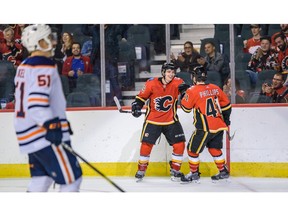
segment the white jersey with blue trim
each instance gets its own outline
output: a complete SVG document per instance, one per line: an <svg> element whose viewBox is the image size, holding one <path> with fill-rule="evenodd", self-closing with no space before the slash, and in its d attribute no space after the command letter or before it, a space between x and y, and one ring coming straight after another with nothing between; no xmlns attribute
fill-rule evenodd
<svg viewBox="0 0 288 216"><path fill-rule="evenodd" d="M58 117L61 121L63 136L62 141L70 141L69 126L66 117L66 100L63 93L61 81L58 72L57 67L54 61L44 56L34 56L26 59L18 67L14 82L15 82L15 103L14 124L21 153L32 153L50 145L51 143L45 139L46 130L42 126L46 121Z"/></svg>

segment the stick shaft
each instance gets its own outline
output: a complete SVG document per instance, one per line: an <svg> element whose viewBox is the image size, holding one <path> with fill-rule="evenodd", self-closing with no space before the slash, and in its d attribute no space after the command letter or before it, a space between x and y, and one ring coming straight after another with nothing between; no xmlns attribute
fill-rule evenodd
<svg viewBox="0 0 288 216"><path fill-rule="evenodd" d="M121 188L119 186L106 176L99 170L85 159L77 153L68 145L64 143L60 144L67 150L75 156L78 157L84 162L91 168L100 175L104 178L115 187L120 191L122 192L126 192Z"/></svg>
<svg viewBox="0 0 288 216"><path fill-rule="evenodd" d="M132 113L132 111L130 110L123 110L121 105L120 104L120 103L117 97L115 95L113 98L116 105L120 113ZM146 114L146 112L141 111L141 114Z"/></svg>

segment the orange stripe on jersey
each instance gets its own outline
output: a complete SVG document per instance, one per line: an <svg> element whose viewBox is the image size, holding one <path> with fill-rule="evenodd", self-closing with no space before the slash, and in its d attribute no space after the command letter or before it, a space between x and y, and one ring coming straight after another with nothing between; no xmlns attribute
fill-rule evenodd
<svg viewBox="0 0 288 216"><path fill-rule="evenodd" d="M59 154L60 158L66 172L68 179L68 183L72 183L72 178L66 163L63 155L62 152L61 152L59 147L57 146L56 145L56 149Z"/></svg>
<svg viewBox="0 0 288 216"><path fill-rule="evenodd" d="M64 128L64 127L68 127L68 123L61 123L61 127Z"/></svg>
<svg viewBox="0 0 288 216"><path fill-rule="evenodd" d="M30 98L29 97L28 102L36 102L34 101L43 102L47 102L48 104L49 100L48 99L38 98Z"/></svg>
<svg viewBox="0 0 288 216"><path fill-rule="evenodd" d="M20 141L24 141L22 140L29 139L31 137L36 135L45 131L45 129L43 128L41 128L27 135L20 137L16 138Z"/></svg>

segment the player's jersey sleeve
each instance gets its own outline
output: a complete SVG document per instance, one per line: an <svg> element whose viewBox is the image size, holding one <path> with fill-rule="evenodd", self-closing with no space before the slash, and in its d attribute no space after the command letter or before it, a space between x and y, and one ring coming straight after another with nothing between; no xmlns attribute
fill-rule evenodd
<svg viewBox="0 0 288 216"><path fill-rule="evenodd" d="M181 101L180 107L185 111L185 112L190 113L194 107L195 103L195 100L193 100L194 96L193 97L195 90L195 86L193 86L187 89L185 94Z"/></svg>
<svg viewBox="0 0 288 216"><path fill-rule="evenodd" d="M149 98L152 93L152 88L154 80L155 79L157 78L150 78L149 81L148 79L139 93L136 97L136 99L138 99L145 103L148 98Z"/></svg>

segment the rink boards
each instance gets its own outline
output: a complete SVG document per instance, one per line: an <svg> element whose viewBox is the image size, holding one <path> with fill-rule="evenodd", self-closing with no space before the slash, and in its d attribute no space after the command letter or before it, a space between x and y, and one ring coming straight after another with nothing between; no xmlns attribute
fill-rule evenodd
<svg viewBox="0 0 288 216"><path fill-rule="evenodd" d="M237 132L231 144L230 154L231 158L231 176L237 176L268 177L288 177L288 148L286 139L288 107L287 105L276 106L270 105L246 105L246 106L234 105L231 117L231 133ZM136 173L140 143L139 139L142 127L144 117L135 118L130 114L120 113L115 109L98 109L68 110L67 114L72 126L74 133L72 137L73 149L107 175L114 176L132 176ZM27 156L19 153L18 146L13 125L13 112L0 112L0 129L1 133L0 152L0 177L25 177L29 176L29 172L27 162ZM155 146L151 155L149 168L147 172L147 176L165 176L169 175L169 169L168 162L171 157L171 149L166 142L165 137L161 137L160 141ZM211 157L205 149L200 157L201 163L200 168L203 176L209 176L217 172ZM188 141L194 129L192 124L193 118L192 113L188 114L179 109L178 114ZM83 169L84 175L93 176L97 174L86 165L81 163ZM185 151L184 159L184 163L182 167L182 172L188 172L187 155Z"/></svg>

